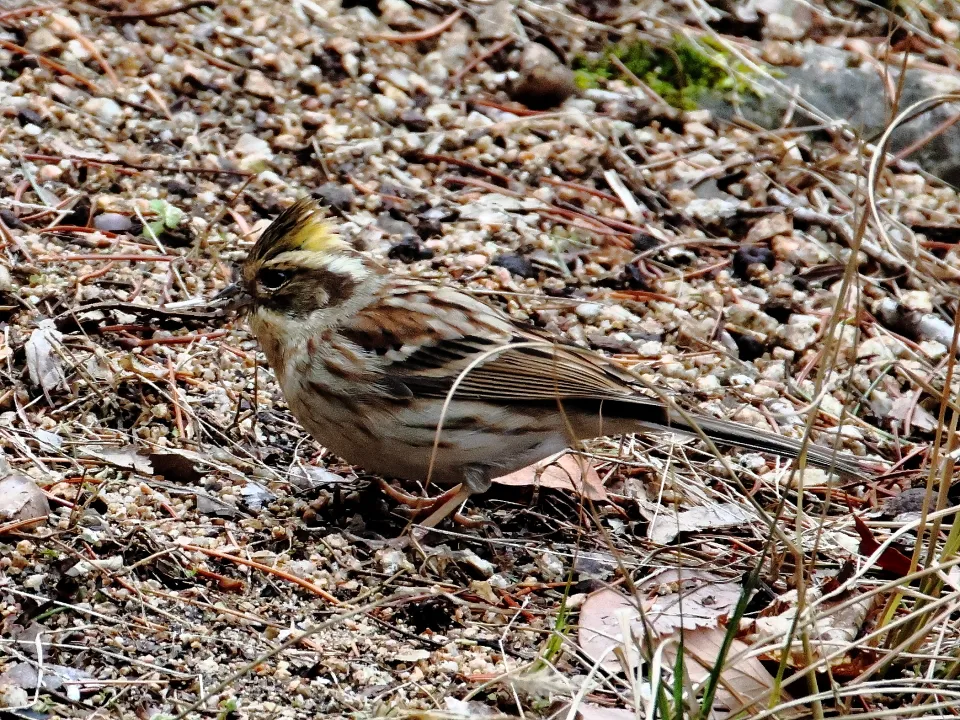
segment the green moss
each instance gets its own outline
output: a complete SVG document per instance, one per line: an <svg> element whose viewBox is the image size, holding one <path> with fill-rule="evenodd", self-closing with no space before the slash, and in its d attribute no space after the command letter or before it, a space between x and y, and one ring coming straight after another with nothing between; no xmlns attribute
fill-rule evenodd
<svg viewBox="0 0 960 720"><path fill-rule="evenodd" d="M639 40L619 43L608 47L596 58L576 57L573 66L576 82L581 89L601 87L612 78L620 78L630 83L632 74L645 83L672 106L685 110L696 109L699 98L708 91L730 94L750 92L749 83L739 79L733 70L742 73L748 72L747 68L730 56L724 49L708 39L695 42L677 36L669 46L663 47ZM630 71L625 73L614 58Z"/></svg>

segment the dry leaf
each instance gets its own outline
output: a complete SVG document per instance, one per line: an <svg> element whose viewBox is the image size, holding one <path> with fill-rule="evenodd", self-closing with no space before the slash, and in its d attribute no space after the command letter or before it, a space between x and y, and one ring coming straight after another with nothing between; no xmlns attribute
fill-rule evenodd
<svg viewBox="0 0 960 720"><path fill-rule="evenodd" d="M65 386L65 375L59 358L55 353L54 348L60 345L62 334L57 330L53 321L47 319L41 321L25 343L26 361L31 381L42 389L48 401L52 404L50 392L55 389Z"/></svg>
<svg viewBox="0 0 960 720"><path fill-rule="evenodd" d="M189 469L190 464L209 467L236 480L247 481L247 476L235 467L204 454L183 448L176 448L168 447L159 452L152 452L149 458L156 468L155 472L164 476L166 480L193 483L195 478L207 474L196 467ZM167 476L167 470L172 474Z"/></svg>
<svg viewBox="0 0 960 720"><path fill-rule="evenodd" d="M742 592L739 584L727 582L715 575L688 569L667 569L646 580L638 589L644 596L643 604L644 616L649 626L658 638L670 636L679 628L690 630L715 626L733 610ZM615 590L603 589L588 596L581 609L579 641L584 652L595 661L606 655L603 666L611 671L620 666L610 648L624 643L622 628L628 624L636 641L642 641L645 631L635 601Z"/></svg>
<svg viewBox="0 0 960 720"><path fill-rule="evenodd" d="M94 676L84 670L70 667L46 663L42 664L42 673L29 663L23 662L11 666L0 677L0 682L25 688L33 689L39 685L47 690L56 691L62 688L65 694L74 702L79 701L81 692L92 692L96 687Z"/></svg>
<svg viewBox="0 0 960 720"><path fill-rule="evenodd" d="M11 475L0 480L0 525L11 523L16 524L18 530L34 527L42 523L50 511L49 503L46 497L34 481L24 475ZM37 519L36 522L31 522L24 525L19 522Z"/></svg>
<svg viewBox="0 0 960 720"><path fill-rule="evenodd" d="M739 505L729 503L697 507L677 514L666 512L659 514L649 527L647 535L655 543L665 545L673 541L679 533L741 526L755 519L755 515L748 509Z"/></svg>
<svg viewBox="0 0 960 720"><path fill-rule="evenodd" d="M647 612L647 619L656 634L661 636L666 635L679 628L690 629L716 626L720 618L728 616L734 609L743 591L742 586L711 573L690 569L676 569L670 568L651 576L638 587L640 591L654 596Z"/></svg>
<svg viewBox="0 0 960 720"><path fill-rule="evenodd" d="M624 642L621 618L632 624L638 623L639 614L632 600L616 590L610 589L603 589L590 594L583 603L580 613L578 638L580 647L586 655L596 662L603 658L602 666L609 671L615 671L621 667L610 649Z"/></svg>
<svg viewBox="0 0 960 720"><path fill-rule="evenodd" d="M909 393L894 400L887 414L887 419L897 421L909 435L910 428L915 428L923 432L931 432L937 428L937 419L917 402L917 396L913 393Z"/></svg>
<svg viewBox="0 0 960 720"><path fill-rule="evenodd" d="M881 553L876 562L879 567L900 577L904 577L911 573L911 559L893 545L888 545ZM875 539L872 532L863 520L854 513L853 518L855 528L860 537L859 551L861 555L871 556L883 545Z"/></svg>
<svg viewBox="0 0 960 720"><path fill-rule="evenodd" d="M154 473L153 467L148 457L141 454L135 446L130 445L120 448L98 447L81 447L82 454L98 459L120 468L134 471L149 475Z"/></svg>
<svg viewBox="0 0 960 720"><path fill-rule="evenodd" d="M601 480L595 469L586 460L581 460L587 466L585 474L580 459L575 453L565 452L559 459L543 461L526 467L504 476L493 479L494 483L513 486L539 486L556 489L571 490L584 495L595 502L606 500L606 493Z"/></svg>
<svg viewBox="0 0 960 720"><path fill-rule="evenodd" d="M197 463L193 458L187 457L177 449L169 448L161 452L154 452L149 454L148 459L153 468L153 472L172 482L178 482L188 485L197 484L204 474L197 467Z"/></svg>
<svg viewBox="0 0 960 720"><path fill-rule="evenodd" d="M578 709L578 720L635 720L636 715L633 711L619 708L607 708L587 703L582 703Z"/></svg>
<svg viewBox="0 0 960 720"><path fill-rule="evenodd" d="M815 608L812 629L807 621L809 643L806 649L802 644L798 627L794 628L797 609L797 591L791 590L777 598L753 623L754 629L746 639L764 638L764 644L772 645L765 640L771 638L778 639L774 650L763 655L763 659L779 662L786 638L794 627L787 665L794 668L806 668L810 661L816 662L839 651L845 651L857 637L866 618L879 598L874 594L865 594L855 602L850 602L850 595L844 594L820 604ZM804 595L804 604L808 606L820 598L822 591L818 588L809 588ZM830 661L830 667L838 667L850 661L845 652ZM808 657L807 648L812 652L812 657Z"/></svg>
<svg viewBox="0 0 960 720"><path fill-rule="evenodd" d="M751 647L739 639L733 639L726 656L726 662L721 674L710 717L720 720L731 716L744 717L742 710L766 708L775 680L757 657L746 657ZM713 669L720 660L720 651L728 628L721 626L683 631L684 666L691 681L698 685L706 681ZM673 666L676 662L678 643L673 643L664 650L664 663ZM781 690L779 697L781 702L791 697ZM789 716L779 712L775 717L785 718Z"/></svg>
<svg viewBox="0 0 960 720"><path fill-rule="evenodd" d="M668 642L664 657L665 667L673 667L681 633L683 638L686 668L691 679L698 683L705 680L716 663L726 629L725 623L739 599L743 589L737 584L724 581L716 575L688 569L667 569L648 579L638 589L644 596L643 605L647 626L654 632L653 645ZM645 630L635 603L616 590L604 589L589 596L581 608L579 642L584 652L596 663L603 656L602 666L610 672L622 669L611 648L623 644L623 627L630 627L631 643L642 643ZM745 703L755 699L765 700L774 680L757 658L737 658L750 649L747 643L734 639L727 658L736 658L722 673L722 682L715 699L713 717L727 717ZM614 716L584 713L580 715L588 720ZM636 647L625 651L626 658L637 657Z"/></svg>

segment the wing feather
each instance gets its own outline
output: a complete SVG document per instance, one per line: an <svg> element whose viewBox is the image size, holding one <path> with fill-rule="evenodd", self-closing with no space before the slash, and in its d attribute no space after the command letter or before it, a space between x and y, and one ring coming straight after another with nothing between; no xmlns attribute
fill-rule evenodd
<svg viewBox="0 0 960 720"><path fill-rule="evenodd" d="M636 392L600 358L594 359L578 352L575 346L564 344L533 329L520 328L507 316L468 295L448 289L429 295L421 283L410 282L393 285L384 301L361 311L340 330L348 340L382 358L382 372L388 385L405 384L416 397L445 397L459 377L456 396L474 399L535 400L586 398L604 399L623 398ZM471 369L471 364L486 353L490 356Z"/></svg>

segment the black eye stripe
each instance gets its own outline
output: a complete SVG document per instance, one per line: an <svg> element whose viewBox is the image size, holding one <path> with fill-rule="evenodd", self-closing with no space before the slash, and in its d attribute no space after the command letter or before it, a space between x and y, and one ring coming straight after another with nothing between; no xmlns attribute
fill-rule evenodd
<svg viewBox="0 0 960 720"><path fill-rule="evenodd" d="M295 269L289 268L263 268L256 274L257 286L254 290L258 304L268 308L273 311L299 318L305 317L315 310L335 307L353 295L358 283L353 277L332 272L323 268L300 267ZM274 287L267 283L279 280L268 273L288 273L287 280Z"/></svg>

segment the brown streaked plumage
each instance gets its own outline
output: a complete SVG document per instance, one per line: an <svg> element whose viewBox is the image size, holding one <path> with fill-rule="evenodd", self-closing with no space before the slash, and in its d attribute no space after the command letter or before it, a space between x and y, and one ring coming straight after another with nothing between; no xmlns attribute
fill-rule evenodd
<svg viewBox="0 0 960 720"><path fill-rule="evenodd" d="M243 289L248 296L250 322L278 379L292 412L319 442L349 462L383 476L464 485L458 499L487 488L491 479L560 452L574 440L646 430L704 434L717 443L792 457L805 453L807 462L853 476L863 471L854 457L725 420L689 416L641 393L634 379L599 354L587 352L515 323L506 314L459 290L395 276L355 251L326 225L313 203L303 199L281 214L260 237L243 267Z"/></svg>

